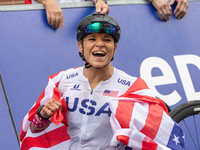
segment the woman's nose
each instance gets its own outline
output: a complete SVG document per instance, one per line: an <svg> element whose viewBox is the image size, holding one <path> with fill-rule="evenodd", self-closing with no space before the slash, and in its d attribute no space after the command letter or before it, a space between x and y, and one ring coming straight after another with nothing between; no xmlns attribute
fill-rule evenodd
<svg viewBox="0 0 200 150"><path fill-rule="evenodd" d="M100 47L104 47L105 45L103 41L101 40L97 40L96 46Z"/></svg>

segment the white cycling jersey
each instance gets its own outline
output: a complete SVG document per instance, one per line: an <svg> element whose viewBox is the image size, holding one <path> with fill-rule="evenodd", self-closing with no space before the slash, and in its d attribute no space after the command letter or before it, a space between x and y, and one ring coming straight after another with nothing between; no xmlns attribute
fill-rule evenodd
<svg viewBox="0 0 200 150"><path fill-rule="evenodd" d="M114 72L111 78L105 81L102 81L92 90L89 83L87 78L83 74L83 67L79 67L81 68L67 70L61 79L58 88L61 94L65 99L67 104L68 110L67 114L68 124L68 133L70 136L70 150L125 150L125 146L122 142L116 147L109 147L113 134L109 120L111 112L109 106L109 101L114 98L126 92L133 83L137 78L128 75L122 71L114 68Z"/></svg>

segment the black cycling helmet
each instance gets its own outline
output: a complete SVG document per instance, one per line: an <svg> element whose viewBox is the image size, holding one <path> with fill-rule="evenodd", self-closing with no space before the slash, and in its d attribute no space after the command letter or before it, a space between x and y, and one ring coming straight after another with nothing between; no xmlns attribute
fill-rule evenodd
<svg viewBox="0 0 200 150"><path fill-rule="evenodd" d="M120 28L116 20L109 16L104 14L91 14L82 19L79 23L76 30L76 37L77 41L78 41L88 34L91 33L104 33L109 34L114 37L116 43L117 41L117 44L120 38L120 32L121 34ZM92 28L91 30L91 26L92 24ZM95 32L94 30L95 27ZM97 24L94 24L95 23Z"/></svg>

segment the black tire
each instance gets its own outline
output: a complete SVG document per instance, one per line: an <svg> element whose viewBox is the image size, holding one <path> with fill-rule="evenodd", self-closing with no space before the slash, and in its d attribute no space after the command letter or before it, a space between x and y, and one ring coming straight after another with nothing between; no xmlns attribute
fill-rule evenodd
<svg viewBox="0 0 200 150"><path fill-rule="evenodd" d="M200 113L200 100L196 100L192 101L189 101L182 104L178 106L177 107L170 111L170 115L173 120L177 122L175 123L178 123L184 119L190 116L195 115Z"/></svg>
<svg viewBox="0 0 200 150"><path fill-rule="evenodd" d="M168 110L168 113L172 112L171 111L171 109L169 105L163 101Z"/></svg>
<svg viewBox="0 0 200 150"><path fill-rule="evenodd" d="M182 104L171 110L170 115L173 120L180 125L180 126L185 134L185 150L200 150L200 136L199 138L200 132L199 128L200 120L200 100L196 100L194 101L189 101Z"/></svg>

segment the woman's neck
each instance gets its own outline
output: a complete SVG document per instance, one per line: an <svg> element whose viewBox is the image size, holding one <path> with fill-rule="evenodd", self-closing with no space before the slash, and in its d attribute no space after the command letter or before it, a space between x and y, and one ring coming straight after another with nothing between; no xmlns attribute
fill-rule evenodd
<svg viewBox="0 0 200 150"><path fill-rule="evenodd" d="M114 71L114 67L113 67L110 65L109 65L105 67L100 69L94 68L93 67L89 68L84 68L83 75L84 73L84 75L88 80L92 89L94 89L101 81L105 81L107 80L113 75Z"/></svg>

